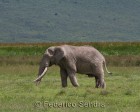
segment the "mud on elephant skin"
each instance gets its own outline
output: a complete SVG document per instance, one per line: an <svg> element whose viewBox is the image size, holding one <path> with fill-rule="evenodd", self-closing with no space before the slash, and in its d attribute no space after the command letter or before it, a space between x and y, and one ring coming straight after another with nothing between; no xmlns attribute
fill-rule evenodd
<svg viewBox="0 0 140 112"><path fill-rule="evenodd" d="M105 59L103 55L96 49L94 47L88 46L75 46L67 45L63 45L61 46L57 46L49 47L45 52L40 63L40 65L38 74L38 78L35 80L36 84L40 83L41 80L47 71L47 68L55 64L56 66L57 64L60 68L60 72L61 76L62 87L67 87L67 78L69 77L72 84L72 85L76 87L79 86L78 81L77 83L76 73L85 74L89 76L90 77L95 77L96 86L95 87L97 88L102 87L100 88L105 88L106 86L104 78L104 69L102 68L105 68L108 73L111 74L107 69Z"/></svg>

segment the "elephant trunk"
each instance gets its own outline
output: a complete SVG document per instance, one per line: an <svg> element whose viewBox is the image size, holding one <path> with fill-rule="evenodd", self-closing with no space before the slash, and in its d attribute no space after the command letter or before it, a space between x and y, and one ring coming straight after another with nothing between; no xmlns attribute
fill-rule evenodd
<svg viewBox="0 0 140 112"><path fill-rule="evenodd" d="M37 83L35 84L39 84L41 80L47 71L48 68L46 66L43 70L42 67L40 67L39 70L38 78L37 78L33 81Z"/></svg>

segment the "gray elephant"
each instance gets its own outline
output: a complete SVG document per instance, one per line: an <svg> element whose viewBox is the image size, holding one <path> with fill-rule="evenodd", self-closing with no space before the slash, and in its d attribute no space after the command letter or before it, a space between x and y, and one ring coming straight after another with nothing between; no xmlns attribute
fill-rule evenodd
<svg viewBox="0 0 140 112"><path fill-rule="evenodd" d="M39 69L38 78L35 80L36 84L39 84L42 78L45 74L47 70L47 68L55 64L56 66L57 64L60 68L61 79L62 83L62 87L66 87L67 85L67 78L69 77L72 84L72 85L76 87L79 86L78 81L77 83L76 73L85 74L89 76L90 77L95 77L96 85L95 87L97 88L102 87L100 88L105 88L106 85L104 79L104 73L103 66L105 67L106 71L110 74L111 74L107 69L105 59L103 55L96 49L94 47L88 46L75 46L67 45L63 45L61 46L57 46L49 47L45 52L41 61Z"/></svg>

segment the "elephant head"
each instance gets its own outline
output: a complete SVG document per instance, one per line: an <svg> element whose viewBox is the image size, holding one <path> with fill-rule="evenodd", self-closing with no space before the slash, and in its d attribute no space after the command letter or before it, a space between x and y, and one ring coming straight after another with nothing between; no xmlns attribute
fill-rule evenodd
<svg viewBox="0 0 140 112"><path fill-rule="evenodd" d="M40 83L42 78L45 74L47 71L48 67L49 67L55 64L55 65L59 64L60 60L65 56L65 52L64 51L62 47L61 49L58 45L58 47L49 47L45 52L41 60L38 74L38 78L35 80L33 81L37 83L35 84L39 84Z"/></svg>

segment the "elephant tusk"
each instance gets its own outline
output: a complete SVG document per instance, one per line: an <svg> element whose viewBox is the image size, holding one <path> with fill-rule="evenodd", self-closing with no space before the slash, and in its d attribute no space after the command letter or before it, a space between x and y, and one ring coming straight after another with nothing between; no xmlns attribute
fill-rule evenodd
<svg viewBox="0 0 140 112"><path fill-rule="evenodd" d="M45 74L47 70L47 67L46 67L41 75L35 80L33 81L35 82L39 81Z"/></svg>

